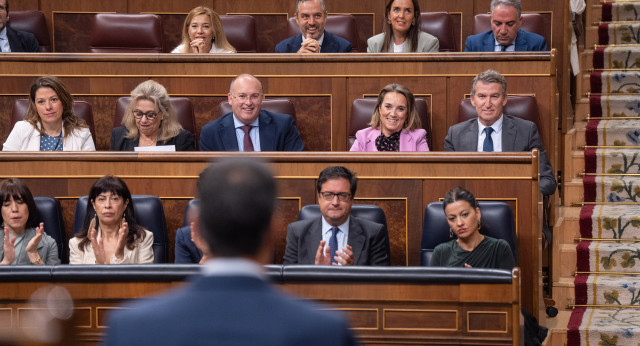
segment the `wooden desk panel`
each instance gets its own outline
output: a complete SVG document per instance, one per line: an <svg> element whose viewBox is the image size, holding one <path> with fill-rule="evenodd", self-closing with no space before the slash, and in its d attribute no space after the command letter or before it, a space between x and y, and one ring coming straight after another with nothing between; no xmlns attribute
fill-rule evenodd
<svg viewBox="0 0 640 346"><path fill-rule="evenodd" d="M89 54L0 54L0 76L4 77L0 89L0 119L8 119L13 102L18 98L25 97L34 78L46 74L54 74L61 77L75 97L92 103L97 134L96 143L99 150L107 150L116 98L126 95L142 81L152 78L165 86L171 95L189 97L194 104L197 136L204 125L220 116L217 104L226 98L230 81L237 74L248 72L260 77L266 97L286 97L291 99L296 109L298 126L308 151L347 151L347 138L348 118L353 100L362 97L375 97L381 88L392 82L405 84L416 94L429 99L433 133L433 150L443 150L445 136L449 126L456 123L459 102L468 93L473 76L491 67L507 76L510 94L536 94L541 117L543 140L548 151L554 146L556 132L555 75L555 54L548 53L493 53L463 54L363 54L308 56L267 54L220 56L194 56L163 54L116 54L105 56ZM0 137L5 140L11 129L7 121L0 122Z"/></svg>
<svg viewBox="0 0 640 346"><path fill-rule="evenodd" d="M416 153L310 153L258 153L254 155L270 160L279 185L279 203L276 216L276 224L279 230L273 263L281 263L285 243L286 225L297 219L297 213L302 205L317 203L315 193L315 180L321 170L331 165L343 165L357 173L360 180L356 203L378 204L385 212L389 226L392 265L418 266L424 208L430 202L439 200L450 189L456 186L468 187L480 199L505 200L514 208L519 242L520 264L523 271L523 304L530 311L537 311L540 268L538 243L541 215L536 207L538 203L537 158L530 153L456 153L434 152L426 154ZM162 198L168 225L170 260L173 260L173 241L176 229L181 227L185 203L196 195L195 187L198 176L212 158L228 156L250 156L243 153L197 153L167 154L107 153L0 153L0 178L15 177L24 179L34 195L51 196L61 199L68 237L71 236L76 199L88 193L90 187L96 179L106 174L118 175L125 180L133 194L152 194Z"/></svg>

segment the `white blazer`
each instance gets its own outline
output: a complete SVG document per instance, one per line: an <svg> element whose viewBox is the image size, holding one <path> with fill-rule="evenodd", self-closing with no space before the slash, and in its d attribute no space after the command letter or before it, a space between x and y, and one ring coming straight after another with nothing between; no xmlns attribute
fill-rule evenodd
<svg viewBox="0 0 640 346"><path fill-rule="evenodd" d="M23 120L16 123L3 146L3 151L40 151L40 132L28 122ZM80 128L73 131L70 135L65 138L63 128L63 151L96 151L95 146L89 128Z"/></svg>
<svg viewBox="0 0 640 346"><path fill-rule="evenodd" d="M152 246L154 240L153 233L145 229L145 239L139 241L132 250L128 249L125 245L123 259L119 259L113 254L110 259L110 264L149 264L154 262L154 255ZM81 239L73 236L69 241L69 256L70 264L95 264L96 259L93 250L93 248L90 243L85 246L83 252L79 248L79 243ZM99 229L98 230L97 240L101 239L101 233Z"/></svg>

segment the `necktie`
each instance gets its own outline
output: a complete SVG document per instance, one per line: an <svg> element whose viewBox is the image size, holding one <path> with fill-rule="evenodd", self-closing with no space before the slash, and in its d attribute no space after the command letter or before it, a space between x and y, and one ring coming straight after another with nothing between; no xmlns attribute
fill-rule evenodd
<svg viewBox="0 0 640 346"><path fill-rule="evenodd" d="M331 260L331 264L338 263L335 259L337 249L338 245L337 238L337 234L340 230L336 227L332 227L334 228L331 228L332 234L329 241L330 252Z"/></svg>
<svg viewBox="0 0 640 346"><path fill-rule="evenodd" d="M250 134L249 134L252 127L253 126L247 125L243 125L245 126L241 126L241 128L244 132L245 133L243 143L245 152L250 152L254 151L254 148L251 139Z"/></svg>
<svg viewBox="0 0 640 346"><path fill-rule="evenodd" d="M491 137L491 133L493 132L493 128L491 127L486 127L484 130L486 136L484 140L483 147L483 151L486 152L492 152L494 151L493 146L493 141Z"/></svg>
<svg viewBox="0 0 640 346"><path fill-rule="evenodd" d="M501 51L506 51L509 46L510 45L501 45Z"/></svg>

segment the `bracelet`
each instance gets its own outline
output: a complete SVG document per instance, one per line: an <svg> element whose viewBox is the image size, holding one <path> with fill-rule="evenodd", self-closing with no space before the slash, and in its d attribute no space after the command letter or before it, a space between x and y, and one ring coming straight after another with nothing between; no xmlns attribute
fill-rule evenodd
<svg viewBox="0 0 640 346"><path fill-rule="evenodd" d="M43 262L41 258L39 257L38 256L37 260L30 262L34 265L39 265L43 264Z"/></svg>

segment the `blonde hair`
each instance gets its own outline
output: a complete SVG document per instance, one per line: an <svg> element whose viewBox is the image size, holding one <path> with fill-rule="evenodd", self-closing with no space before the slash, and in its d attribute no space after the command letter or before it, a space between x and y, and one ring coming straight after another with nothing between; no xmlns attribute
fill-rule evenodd
<svg viewBox="0 0 640 346"><path fill-rule="evenodd" d="M160 119L160 123L159 132L157 137L157 141L165 141L178 135L182 127L178 121L176 112L170 102L170 99L164 86L152 80L148 80L139 84L131 93L131 100L125 111L122 121L122 123L128 130L127 138L134 139L138 138L140 134L133 115L133 111L136 106L138 101L143 100L147 100L153 102L156 110Z"/></svg>
<svg viewBox="0 0 640 346"><path fill-rule="evenodd" d="M381 124L381 119L380 108L387 93L392 92L398 93L404 96L407 102L407 113L408 115L403 124L403 128L412 131L422 127L421 122L418 114L414 96L409 89L402 85L394 83L387 85L380 91L374 112L371 119L370 126L375 129L379 129Z"/></svg>
<svg viewBox="0 0 640 346"><path fill-rule="evenodd" d="M191 40L189 36L189 27L192 21L196 16L203 15L207 15L210 20L213 32L213 44L218 48L228 51L236 52L236 49L228 42L219 16L216 12L209 8L204 6L198 6L190 11L185 20L183 25L182 36L182 42L183 48L182 53L191 53L190 44Z"/></svg>
<svg viewBox="0 0 640 346"><path fill-rule="evenodd" d="M75 130L88 127L86 123L83 119L78 118L73 109L73 98L64 85L59 79L54 76L43 76L36 79L33 83L30 89L29 105L27 111L27 121L42 134L45 134L40 116L39 116L35 102L35 96L37 91L42 88L51 88L56 94L63 106L62 125L65 139Z"/></svg>

